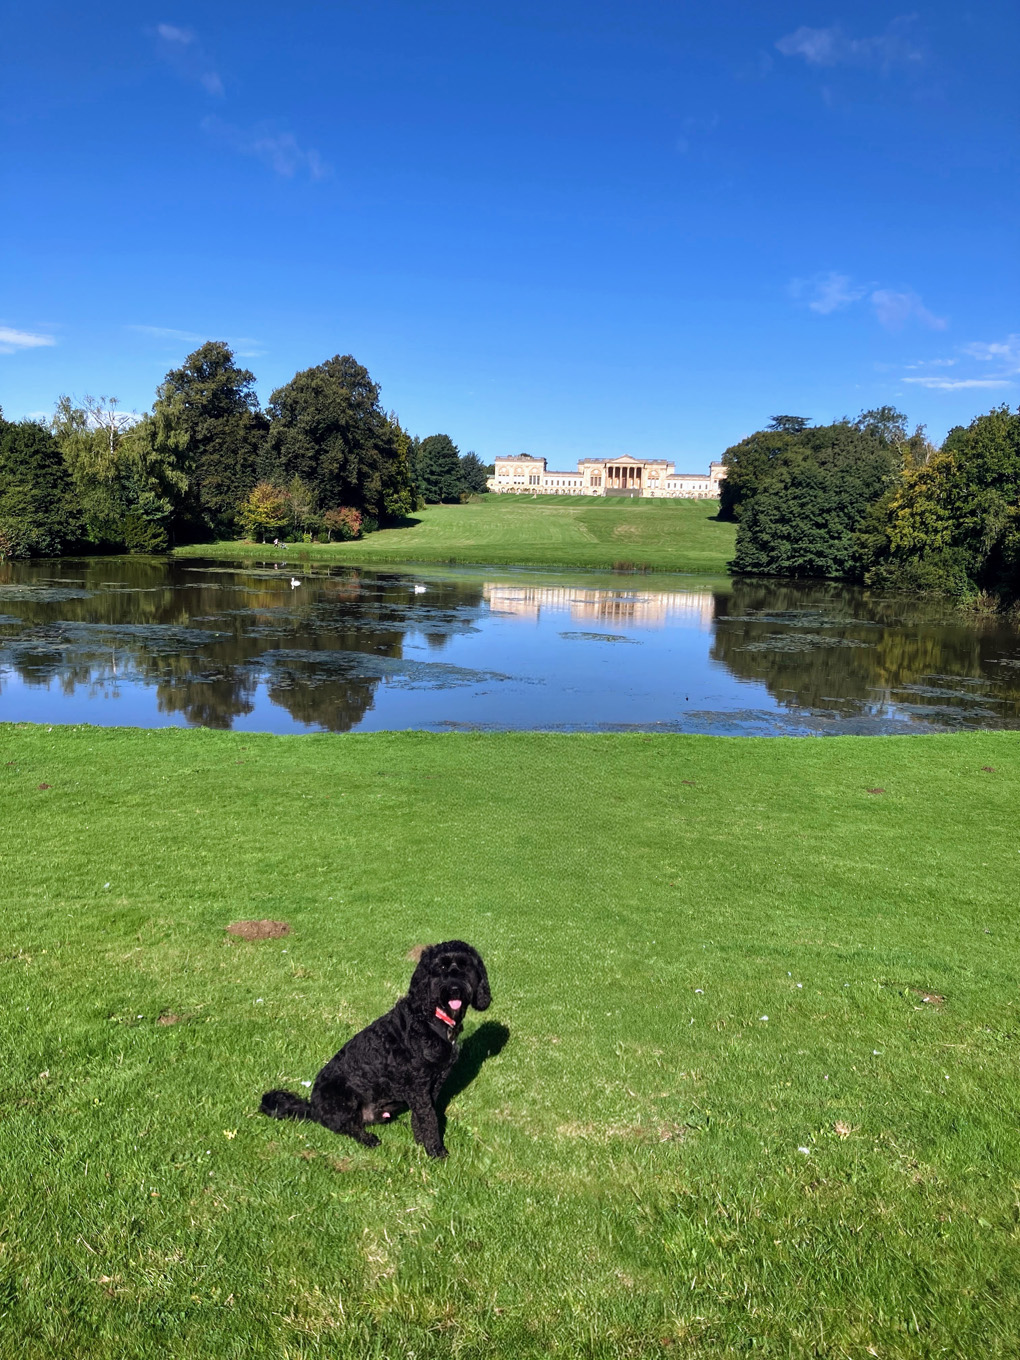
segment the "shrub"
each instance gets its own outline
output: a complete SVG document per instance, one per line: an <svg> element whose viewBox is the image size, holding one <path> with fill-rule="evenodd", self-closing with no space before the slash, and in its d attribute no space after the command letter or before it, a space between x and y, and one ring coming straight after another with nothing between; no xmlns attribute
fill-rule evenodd
<svg viewBox="0 0 1020 1360"><path fill-rule="evenodd" d="M363 517L359 511L351 507L336 507L325 512L322 517L322 522L327 531L328 541L332 541L334 534L338 541L347 541L361 538L364 527Z"/></svg>
<svg viewBox="0 0 1020 1360"><path fill-rule="evenodd" d="M253 489L240 508L239 518L244 536L254 540L260 537L264 542L267 535L278 535L290 522L291 516L290 499L287 490L263 480Z"/></svg>
<svg viewBox="0 0 1020 1360"><path fill-rule="evenodd" d="M121 534L125 548L130 553L156 554L165 552L168 546L168 536L165 526L160 522L147 519L135 511L131 511L122 519Z"/></svg>

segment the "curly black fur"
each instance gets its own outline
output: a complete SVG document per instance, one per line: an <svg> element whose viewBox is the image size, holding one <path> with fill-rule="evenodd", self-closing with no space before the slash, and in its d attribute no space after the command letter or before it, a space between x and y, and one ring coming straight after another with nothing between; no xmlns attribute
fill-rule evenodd
<svg viewBox="0 0 1020 1360"><path fill-rule="evenodd" d="M461 941L450 941L425 948L412 976L407 994L390 1011L350 1039L318 1074L308 1101L284 1090L269 1091L262 1097L261 1112L274 1117L312 1120L337 1133L346 1134L366 1146L377 1146L380 1140L366 1128L369 1124L385 1122L410 1108L414 1137L432 1157L446 1157L436 1107L437 1097L458 1055L457 1042L467 1005L484 1011L492 1001L485 966L476 949Z"/></svg>

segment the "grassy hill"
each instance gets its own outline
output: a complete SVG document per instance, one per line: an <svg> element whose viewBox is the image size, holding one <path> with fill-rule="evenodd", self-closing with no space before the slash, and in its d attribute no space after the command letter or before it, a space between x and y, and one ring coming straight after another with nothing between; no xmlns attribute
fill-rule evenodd
<svg viewBox="0 0 1020 1360"><path fill-rule="evenodd" d="M735 526L715 520L718 506L714 501L648 500L546 496L538 498L488 495L463 505L429 506L408 527L385 529L357 542L329 545L290 545L285 550L228 542L178 548L177 555L266 558L283 562L319 561L361 563L406 561L567 567L589 569L636 567L665 571L723 575L734 550Z"/></svg>
<svg viewBox="0 0 1020 1360"><path fill-rule="evenodd" d="M4 1056L0 1103L0 1355L15 1357L393 1357L784 1357L1012 1357L1020 1353L1017 842L1020 742L1015 734L782 740L517 734L271 737L227 732L0 726L0 1031ZM264 1088L298 1084L406 987L411 946L455 935L475 943L488 959L494 1005L472 1016L448 1115L448 1162L429 1163L401 1118L371 1151L312 1126L275 1123L255 1113ZM253 945L223 933L238 917L285 920L292 934Z"/></svg>

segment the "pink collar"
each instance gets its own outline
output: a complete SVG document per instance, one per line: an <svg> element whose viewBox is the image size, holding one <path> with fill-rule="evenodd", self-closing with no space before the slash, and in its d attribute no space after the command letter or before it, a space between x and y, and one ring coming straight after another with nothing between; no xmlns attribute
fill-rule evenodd
<svg viewBox="0 0 1020 1360"><path fill-rule="evenodd" d="M439 1007L437 1006L435 1013L435 1017L439 1019L449 1027L455 1028L458 1022Z"/></svg>

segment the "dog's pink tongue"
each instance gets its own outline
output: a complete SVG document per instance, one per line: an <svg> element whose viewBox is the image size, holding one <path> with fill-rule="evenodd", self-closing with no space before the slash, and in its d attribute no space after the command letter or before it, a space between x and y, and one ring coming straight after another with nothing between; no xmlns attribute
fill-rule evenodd
<svg viewBox="0 0 1020 1360"><path fill-rule="evenodd" d="M460 1009L463 1003L458 999L452 999L448 1002L450 1009L456 1011Z"/></svg>

